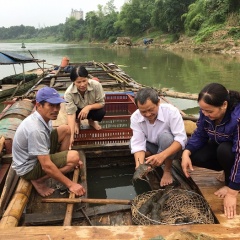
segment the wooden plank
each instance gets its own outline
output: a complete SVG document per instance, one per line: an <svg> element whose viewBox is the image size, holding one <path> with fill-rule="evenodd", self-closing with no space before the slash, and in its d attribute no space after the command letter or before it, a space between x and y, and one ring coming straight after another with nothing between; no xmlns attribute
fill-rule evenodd
<svg viewBox="0 0 240 240"><path fill-rule="evenodd" d="M106 239L132 240L142 239L140 240L154 239L160 239L160 236L165 237L170 236L174 233L185 233L189 232L197 234L201 233L213 238L218 239L225 240L229 239L236 240L240 240L240 227L234 228L224 227L220 225L203 225L193 225L171 226L102 226L96 226L92 227L88 226L76 226L72 227L70 226L62 227L64 226L34 227L21 227L5 229L1 229L0 234L0 239L9 239L13 240L32 239L62 239L66 240L79 239L97 239L101 240ZM200 237L196 239L205 239L199 236ZM176 237L171 239L177 239Z"/></svg>
<svg viewBox="0 0 240 240"><path fill-rule="evenodd" d="M11 164L12 162L12 154L11 153L9 154L5 154L2 156L1 163L4 164Z"/></svg>
<svg viewBox="0 0 240 240"><path fill-rule="evenodd" d="M240 206L238 203L237 205L237 213L238 215L233 219L227 219L224 214L223 203L223 199L216 196L214 193L216 191L220 188L224 186L224 183L217 180L217 178L221 172L207 169L198 167L194 167L194 171L190 174L192 178L199 188L203 196L209 204L214 214L219 222L222 226L235 227L233 226L238 227L240 222ZM238 195L238 202L240 201L240 195Z"/></svg>
<svg viewBox="0 0 240 240"><path fill-rule="evenodd" d="M55 214L41 213L33 213L25 214L24 217L24 225L44 225L48 224L49 225L62 223L64 219L65 212L63 211L59 211L61 212L56 212ZM90 217L95 217L93 216L107 214L130 210L131 206L127 205L104 205L102 206L97 206L85 208L85 210L86 214ZM85 218L85 217L76 207L76 211L73 212L72 221L81 220ZM78 207L83 207L79 205Z"/></svg>

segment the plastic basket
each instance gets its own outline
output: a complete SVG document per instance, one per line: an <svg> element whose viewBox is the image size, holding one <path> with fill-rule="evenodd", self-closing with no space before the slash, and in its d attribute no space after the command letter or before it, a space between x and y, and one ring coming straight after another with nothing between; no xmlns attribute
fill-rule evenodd
<svg viewBox="0 0 240 240"><path fill-rule="evenodd" d="M96 130L90 129L82 130L81 129L79 134L75 136L75 140L74 143L77 144L88 145L93 144L97 144L102 145L116 143L121 143L128 142L130 139L132 135L132 131L130 128L122 129L118 128L120 129L102 129L98 131Z"/></svg>
<svg viewBox="0 0 240 240"><path fill-rule="evenodd" d="M131 115L137 108L134 102L134 100L132 96L127 94L107 94L105 100L105 105L106 115Z"/></svg>
<svg viewBox="0 0 240 240"><path fill-rule="evenodd" d="M102 129L97 131L91 128L87 129L81 129L79 134L75 136L74 144L86 145L95 144L93 145L99 144L98 145L128 142L132 135L132 131L130 127L130 116L137 108L135 104L134 99L131 95L118 93L119 94L106 94L105 102L105 106L106 114L103 120L100 124L102 127Z"/></svg>

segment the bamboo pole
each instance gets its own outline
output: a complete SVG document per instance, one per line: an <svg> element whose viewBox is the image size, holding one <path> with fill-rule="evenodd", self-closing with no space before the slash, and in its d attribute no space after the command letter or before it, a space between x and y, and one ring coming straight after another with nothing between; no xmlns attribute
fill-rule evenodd
<svg viewBox="0 0 240 240"><path fill-rule="evenodd" d="M172 104L169 100L162 96L159 97L164 100L166 102L174 106L174 104ZM183 112L183 111L179 109L179 113L180 112L182 116L186 116L187 114Z"/></svg>
<svg viewBox="0 0 240 240"><path fill-rule="evenodd" d="M1 136L0 139L0 154L2 152L4 145L5 140L4 136Z"/></svg>
<svg viewBox="0 0 240 240"><path fill-rule="evenodd" d="M67 207L65 216L63 226L71 226L72 221L72 217L73 209L74 205L72 203L68 203L70 204L67 204ZM77 169L74 170L73 179L72 181L75 183L79 182L78 181L80 171L78 167ZM73 199L75 198L75 194L71 192L69 195L69 199Z"/></svg>
<svg viewBox="0 0 240 240"><path fill-rule="evenodd" d="M111 199L99 199L81 198L76 198L72 199L66 198L45 198L47 199L42 199L42 202L49 203L73 203L71 204L78 203L86 203L103 204L114 204L131 205L133 201L129 200Z"/></svg>
<svg viewBox="0 0 240 240"><path fill-rule="evenodd" d="M197 100L198 96L197 94L184 93L171 91L170 90L166 88L162 88L161 91L161 95L167 96L170 97L179 98L193 100Z"/></svg>
<svg viewBox="0 0 240 240"><path fill-rule="evenodd" d="M9 202L11 195L12 197L13 192L15 189L18 182L19 178L16 174L15 170L10 166L6 179L1 195L0 202L0 204L1 216Z"/></svg>
<svg viewBox="0 0 240 240"><path fill-rule="evenodd" d="M13 197L0 222L0 228L4 228L15 227L17 226L22 214L25 207L29 199L30 194L31 192L32 186L31 182L25 180L21 178L19 182L15 193Z"/></svg>
<svg viewBox="0 0 240 240"><path fill-rule="evenodd" d="M36 62L40 69L41 69L43 73L44 75L44 68L42 68L38 62ZM33 55L30 50L28 50L31 56L35 59Z"/></svg>

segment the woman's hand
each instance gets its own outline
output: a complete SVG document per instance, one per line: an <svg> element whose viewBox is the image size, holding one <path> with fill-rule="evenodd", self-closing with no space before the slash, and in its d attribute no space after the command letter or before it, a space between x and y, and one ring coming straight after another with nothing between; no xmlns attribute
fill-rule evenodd
<svg viewBox="0 0 240 240"><path fill-rule="evenodd" d="M92 108L88 105L89 106L85 106L80 112L78 116L79 119L82 120L87 119L88 114L91 109Z"/></svg>
<svg viewBox="0 0 240 240"><path fill-rule="evenodd" d="M188 172L189 168L191 171L195 171L194 170L192 166L192 163L190 158L190 154L191 154L189 150L184 150L182 155L182 159L181 163L182 169L186 177L190 177L189 170Z"/></svg>
<svg viewBox="0 0 240 240"><path fill-rule="evenodd" d="M229 188L227 193L224 199L224 213L227 218L231 219L235 217L236 215L236 210L237 198L238 192L239 191L235 190Z"/></svg>

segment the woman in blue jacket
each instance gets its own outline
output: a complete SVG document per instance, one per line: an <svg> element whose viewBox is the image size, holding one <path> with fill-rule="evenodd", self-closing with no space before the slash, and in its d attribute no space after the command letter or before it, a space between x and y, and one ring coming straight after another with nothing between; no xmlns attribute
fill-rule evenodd
<svg viewBox="0 0 240 240"><path fill-rule="evenodd" d="M225 175L225 186L214 193L216 196L224 198L224 213L226 217L233 218L236 214L236 210L237 196L240 189L240 93L236 91L228 90L222 85L217 83L211 83L202 89L198 96L198 102L200 109L200 116L197 123L197 128L189 140L182 155L182 168L185 175L189 177L188 169L193 170L193 165L218 171L223 170Z"/></svg>

